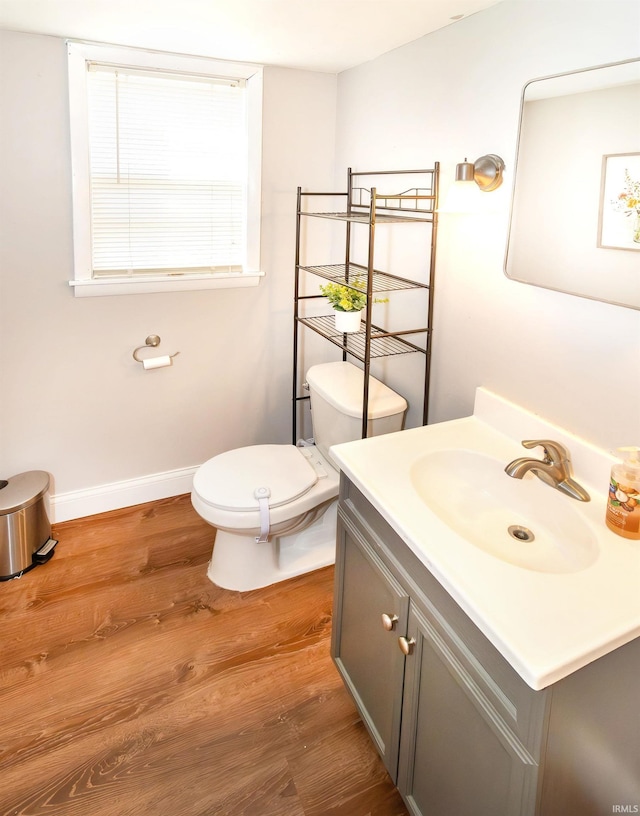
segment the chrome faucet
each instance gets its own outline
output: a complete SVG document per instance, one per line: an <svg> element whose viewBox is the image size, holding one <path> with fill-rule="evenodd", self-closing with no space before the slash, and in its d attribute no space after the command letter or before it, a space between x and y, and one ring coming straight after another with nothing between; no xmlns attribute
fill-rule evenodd
<svg viewBox="0 0 640 816"><path fill-rule="evenodd" d="M561 444L550 440L523 440L522 445L529 449L541 446L544 452L544 458L540 460L526 457L515 459L506 466L505 471L512 478L522 479L525 474L530 471L547 484L580 501L590 501L590 496L582 487L571 478L571 465L569 453Z"/></svg>

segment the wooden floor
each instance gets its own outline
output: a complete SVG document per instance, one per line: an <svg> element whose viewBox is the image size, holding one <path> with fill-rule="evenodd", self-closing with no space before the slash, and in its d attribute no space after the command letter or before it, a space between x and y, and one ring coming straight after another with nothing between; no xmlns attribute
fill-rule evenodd
<svg viewBox="0 0 640 816"><path fill-rule="evenodd" d="M58 525L54 532L60 543L52 560L15 580L0 583L0 814L63 816L238 816L399 816L408 813L385 771L329 658L333 569L329 568L261 590L243 594L219 589L205 578L213 531L193 512L187 495Z"/></svg>

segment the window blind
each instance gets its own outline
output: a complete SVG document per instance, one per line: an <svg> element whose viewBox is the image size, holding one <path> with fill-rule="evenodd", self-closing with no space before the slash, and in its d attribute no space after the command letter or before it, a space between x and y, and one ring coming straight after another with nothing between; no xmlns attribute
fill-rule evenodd
<svg viewBox="0 0 640 816"><path fill-rule="evenodd" d="M246 185L248 161L245 115L245 89L243 81L138 70L92 63L88 66L90 168L93 277L192 274L242 270L245 255Z"/></svg>

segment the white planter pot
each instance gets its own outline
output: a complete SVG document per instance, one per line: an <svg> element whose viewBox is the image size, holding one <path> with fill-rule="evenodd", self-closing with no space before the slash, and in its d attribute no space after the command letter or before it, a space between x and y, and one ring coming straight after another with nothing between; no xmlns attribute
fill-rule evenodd
<svg viewBox="0 0 640 816"><path fill-rule="evenodd" d="M359 331L362 311L357 311L346 312L334 310L335 320L335 326L338 331L345 333L354 333Z"/></svg>

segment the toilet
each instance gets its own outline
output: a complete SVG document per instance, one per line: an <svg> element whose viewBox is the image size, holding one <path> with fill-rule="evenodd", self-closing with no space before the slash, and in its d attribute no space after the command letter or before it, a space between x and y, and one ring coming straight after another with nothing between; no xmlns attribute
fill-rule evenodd
<svg viewBox="0 0 640 816"><path fill-rule="evenodd" d="M314 365L307 371L315 443L253 445L228 451L212 458L199 467L194 477L191 498L196 512L216 529L214 548L207 572L210 581L223 588L244 591L260 588L334 563L339 470L329 451L332 445L361 438L362 425L363 371L347 361ZM375 378L370 377L368 409L368 435L372 436L401 430L407 406L406 400Z"/></svg>

